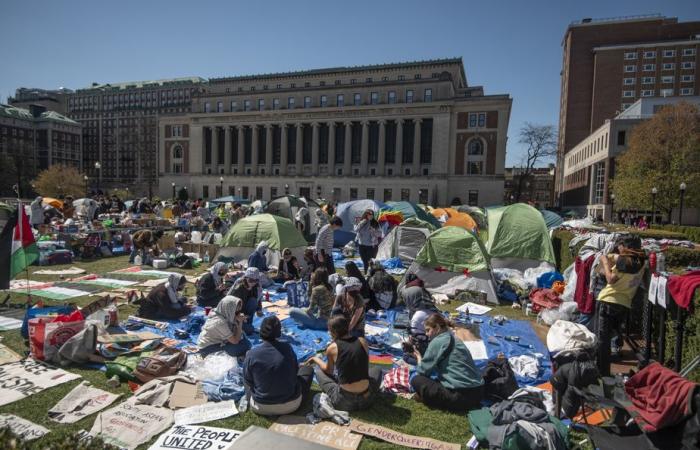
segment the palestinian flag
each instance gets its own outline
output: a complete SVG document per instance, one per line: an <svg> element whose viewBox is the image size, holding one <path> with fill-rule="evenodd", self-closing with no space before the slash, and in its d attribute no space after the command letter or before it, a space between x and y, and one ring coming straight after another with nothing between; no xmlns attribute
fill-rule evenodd
<svg viewBox="0 0 700 450"><path fill-rule="evenodd" d="M17 209L8 221L0 234L0 289L9 289L9 281L28 266L38 259L39 255L38 249L35 242L30 224L24 208L20 203Z"/></svg>

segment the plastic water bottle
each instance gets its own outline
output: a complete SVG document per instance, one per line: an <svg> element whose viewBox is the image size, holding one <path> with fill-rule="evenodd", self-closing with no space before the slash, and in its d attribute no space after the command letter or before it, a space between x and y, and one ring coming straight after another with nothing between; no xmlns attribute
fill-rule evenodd
<svg viewBox="0 0 700 450"><path fill-rule="evenodd" d="M142 257L140 255L136 255L136 257L134 259L134 264L138 266L142 265Z"/></svg>
<svg viewBox="0 0 700 450"><path fill-rule="evenodd" d="M248 408L248 395L246 394L244 394L239 403L239 404L238 408L239 412L246 412Z"/></svg>
<svg viewBox="0 0 700 450"><path fill-rule="evenodd" d="M205 252L204 256L203 257L203 262L207 264L210 262L210 258L208 252Z"/></svg>
<svg viewBox="0 0 700 450"><path fill-rule="evenodd" d="M663 252L658 252L656 258L656 268L657 272L664 272L666 271L665 262L665 253Z"/></svg>

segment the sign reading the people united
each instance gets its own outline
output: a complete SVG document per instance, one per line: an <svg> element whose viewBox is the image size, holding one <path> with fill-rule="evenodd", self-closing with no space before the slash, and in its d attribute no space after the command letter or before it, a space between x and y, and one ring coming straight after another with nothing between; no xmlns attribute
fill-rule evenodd
<svg viewBox="0 0 700 450"><path fill-rule="evenodd" d="M199 449L222 450L228 450L241 433L235 430L211 427L182 425L176 425L158 437L158 439L148 450L192 450Z"/></svg>

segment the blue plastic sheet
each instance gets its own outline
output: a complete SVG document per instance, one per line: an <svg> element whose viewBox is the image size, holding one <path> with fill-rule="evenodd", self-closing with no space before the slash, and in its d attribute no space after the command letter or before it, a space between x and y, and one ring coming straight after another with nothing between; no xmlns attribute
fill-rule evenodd
<svg viewBox="0 0 700 450"><path fill-rule="evenodd" d="M486 347L489 359L495 358L501 351L508 358L513 356L526 355L537 357L540 369L536 381L529 378L516 377L519 385L537 385L549 381L552 374L552 368L548 350L545 345L536 334L529 321L509 320L500 325L486 320L480 325L480 336ZM487 360L479 360L474 362L481 371L485 368ZM507 336L519 336L519 342L513 342L503 338ZM489 337L494 337L498 344L488 342Z"/></svg>
<svg viewBox="0 0 700 450"><path fill-rule="evenodd" d="M398 257L393 257L395 258L390 258L383 261L382 262L382 266L386 269L396 269L403 268L403 265L400 258Z"/></svg>
<svg viewBox="0 0 700 450"><path fill-rule="evenodd" d="M563 275L555 271L553 271L544 273L537 278L537 287L540 288L551 288L551 287L555 281L564 281Z"/></svg>

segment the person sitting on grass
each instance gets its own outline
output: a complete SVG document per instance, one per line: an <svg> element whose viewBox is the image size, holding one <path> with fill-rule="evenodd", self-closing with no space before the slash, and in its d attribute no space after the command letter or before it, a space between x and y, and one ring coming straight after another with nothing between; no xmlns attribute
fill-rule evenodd
<svg viewBox="0 0 700 450"><path fill-rule="evenodd" d="M289 248L285 248L282 252L282 257L279 263L277 275L275 279L276 282L283 283L287 281L298 280L300 277L301 270L297 259Z"/></svg>
<svg viewBox="0 0 700 450"><path fill-rule="evenodd" d="M424 323L426 335L431 339L423 356L416 350L414 356L418 363L417 368L417 375L412 378L410 382L416 394L416 400L421 401L427 406L454 412L462 412L472 409L479 408L483 395L483 382L480 372L475 366L470 352L461 340L456 338L450 330L451 323L440 314L433 314Z"/></svg>
<svg viewBox="0 0 700 450"><path fill-rule="evenodd" d="M351 335L359 337L364 336L365 314L365 308L364 301L360 295L361 283L356 277L348 277L344 279L344 283L340 289L340 294L336 296L335 302L331 312L331 316L342 315L348 320Z"/></svg>
<svg viewBox="0 0 700 450"><path fill-rule="evenodd" d="M319 268L312 274L310 284L311 290L309 307L307 309L297 308L291 308L289 312L289 316L298 323L307 328L319 330L323 330L327 329L327 322L330 317L334 299L332 287L329 283L327 270L324 268Z"/></svg>
<svg viewBox="0 0 700 450"><path fill-rule="evenodd" d="M186 279L184 275L177 273L173 273L168 278L167 282L156 286L150 291L146 298L137 301L139 308L137 315L144 318L154 320L176 320L186 316L191 312L191 308L187 304L187 298L178 294L184 289L186 283Z"/></svg>
<svg viewBox="0 0 700 450"><path fill-rule="evenodd" d="M316 364L315 374L321 390L326 393L335 409L346 411L364 410L370 406L379 388L381 371L376 368L369 369L369 356L368 345L364 338L352 336L349 329L349 322L344 316L335 316L328 321L328 329L333 341L327 348L325 353L327 361L315 356L308 360L308 364Z"/></svg>
<svg viewBox="0 0 700 450"><path fill-rule="evenodd" d="M243 303L243 311L247 318L243 326L244 332L249 335L254 333L254 328L252 324L254 315L262 316L262 301L263 291L260 285L261 273L256 267L248 267L244 273L244 275L236 280L232 289L231 294L241 299Z"/></svg>
<svg viewBox="0 0 700 450"><path fill-rule="evenodd" d="M216 307L220 300L224 297L226 290L226 285L223 280L228 271L228 264L221 262L217 262L200 278L197 284L197 303L203 307Z"/></svg>
<svg viewBox="0 0 700 450"><path fill-rule="evenodd" d="M262 322L260 329L261 344L253 348L247 353L243 367L243 376L247 395L251 396L250 403L251 410L257 414L267 416L274 416L290 414L297 410L305 399L309 397L310 387L314 374L312 368L306 365L299 367L297 358L290 344L278 340L282 333L281 323L276 316L268 316Z"/></svg>
<svg viewBox="0 0 700 450"><path fill-rule="evenodd" d="M259 242L255 250L250 255L247 261L247 266L257 268L260 272L265 273L267 272L268 268L266 256L269 247L267 242L263 240Z"/></svg>
<svg viewBox="0 0 700 450"><path fill-rule="evenodd" d="M357 266L355 262L351 261L347 261L345 265L346 275L349 277L353 277L359 280L361 284L360 294L365 301L372 303L374 300L374 294L370 288L366 278Z"/></svg>
<svg viewBox="0 0 700 450"><path fill-rule="evenodd" d="M247 338L243 335L243 327L246 317L242 311L242 302L240 298L229 295L223 298L209 315L205 323L199 336L197 344L200 349L200 354L204 357L212 353L223 351L230 355L235 357L244 355L251 347L251 345Z"/></svg>
<svg viewBox="0 0 700 450"><path fill-rule="evenodd" d="M367 306L369 309L380 310L385 310L394 307L397 299L397 283L393 276L386 272L380 261L374 260L370 263L369 276L367 282L372 292L370 302Z"/></svg>

